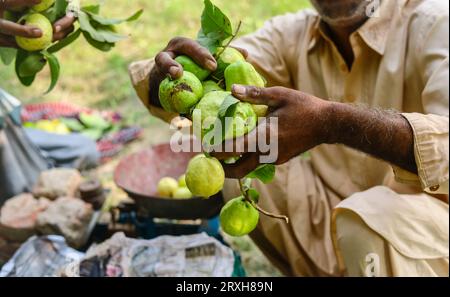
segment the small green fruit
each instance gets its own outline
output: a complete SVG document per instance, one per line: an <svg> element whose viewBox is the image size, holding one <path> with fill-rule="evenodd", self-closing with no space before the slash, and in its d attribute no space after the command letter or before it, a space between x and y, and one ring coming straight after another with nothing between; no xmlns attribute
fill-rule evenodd
<svg viewBox="0 0 450 297"><path fill-rule="evenodd" d="M184 71L187 71L192 73L201 81L205 80L211 73L209 70L204 69L193 61L190 57L183 55L182 56L178 56L175 60L183 66Z"/></svg>
<svg viewBox="0 0 450 297"><path fill-rule="evenodd" d="M203 97L197 105L192 115L200 114L201 122L201 129L195 129L195 133L201 131L201 135L195 135L198 137L204 138L207 133L214 130L214 125L218 117L219 109L223 102L232 93L223 91L209 92ZM253 130L257 124L257 117L250 103L239 102L236 107L234 114L232 115L233 119L231 123L233 129L229 128L225 131L224 139L230 139L242 136Z"/></svg>
<svg viewBox="0 0 450 297"><path fill-rule="evenodd" d="M252 86L261 87L265 87L265 81L261 76L256 70L253 65L247 62L243 61L239 61L230 65L230 66L226 68L225 72L226 90L231 92L232 85L235 84L245 85Z"/></svg>
<svg viewBox="0 0 450 297"><path fill-rule="evenodd" d="M266 117L266 116L268 112L268 106L264 105L252 105L252 107L256 114L258 118L262 117Z"/></svg>
<svg viewBox="0 0 450 297"><path fill-rule="evenodd" d="M168 177L163 177L159 182L157 187L157 191L160 196L163 197L169 198L173 196L174 192L178 189L178 182L174 178Z"/></svg>
<svg viewBox="0 0 450 297"><path fill-rule="evenodd" d="M207 80L209 81L204 81L203 84L204 94L206 94L215 91L224 91L217 83L211 80Z"/></svg>
<svg viewBox="0 0 450 297"><path fill-rule="evenodd" d="M199 79L193 74L185 70L181 78L173 80L167 77L160 85L159 92L160 103L165 110L169 112L175 112L183 114L189 113L192 107L196 105L203 95L203 86Z"/></svg>
<svg viewBox="0 0 450 297"><path fill-rule="evenodd" d="M28 38L16 36L16 41L19 46L23 49L27 51L37 51L42 50L46 48L52 44L53 34L53 28L51 23L46 17L41 14L37 13L33 13L25 17L24 24L27 25L39 28L42 32L42 36L38 38Z"/></svg>
<svg viewBox="0 0 450 297"><path fill-rule="evenodd" d="M38 12L42 12L46 10L52 6L55 2L55 0L42 0L41 3L38 4L31 7L34 11Z"/></svg>
<svg viewBox="0 0 450 297"><path fill-rule="evenodd" d="M179 187L173 194L173 198L176 199L189 199L193 197L192 193L190 191L187 187Z"/></svg>
<svg viewBox="0 0 450 297"><path fill-rule="evenodd" d="M242 196L229 201L222 209L220 215L220 221L222 229L227 235L238 237L246 235L253 231L256 227L258 223L259 219L259 212L247 201Z"/></svg>
<svg viewBox="0 0 450 297"><path fill-rule="evenodd" d="M186 174L186 183L188 188L193 195L207 198L212 196L216 194L222 190L224 183L225 178L225 174L222 165L216 158L208 157L204 156L198 156L194 158L189 162L188 167Z"/></svg>
<svg viewBox="0 0 450 297"><path fill-rule="evenodd" d="M237 50L235 48L227 47L220 56L218 60L217 61L217 69L213 74L212 76L217 80L222 80L224 77L224 73L227 67L232 64L239 61L245 61L245 59L243 55ZM218 48L218 52L222 51L222 48Z"/></svg>

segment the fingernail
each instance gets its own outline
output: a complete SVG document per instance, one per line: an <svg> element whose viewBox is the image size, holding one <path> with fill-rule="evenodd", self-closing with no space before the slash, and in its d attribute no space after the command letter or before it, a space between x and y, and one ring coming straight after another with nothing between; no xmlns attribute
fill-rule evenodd
<svg viewBox="0 0 450 297"><path fill-rule="evenodd" d="M61 26L59 25L58 24L55 28L55 33L57 33L61 31Z"/></svg>
<svg viewBox="0 0 450 297"><path fill-rule="evenodd" d="M205 63L205 65L208 70L212 71L216 70L217 65L215 61L209 60Z"/></svg>
<svg viewBox="0 0 450 297"><path fill-rule="evenodd" d="M170 74L172 78L176 78L179 72L179 68L175 66L171 66L169 69L169 74Z"/></svg>
<svg viewBox="0 0 450 297"><path fill-rule="evenodd" d="M42 31L40 29L34 28L36 29L32 29L32 33L34 37L41 37L42 35Z"/></svg>
<svg viewBox="0 0 450 297"><path fill-rule="evenodd" d="M244 96L247 94L247 90L244 86L236 84L235 83L232 87L233 91L233 93L237 95Z"/></svg>

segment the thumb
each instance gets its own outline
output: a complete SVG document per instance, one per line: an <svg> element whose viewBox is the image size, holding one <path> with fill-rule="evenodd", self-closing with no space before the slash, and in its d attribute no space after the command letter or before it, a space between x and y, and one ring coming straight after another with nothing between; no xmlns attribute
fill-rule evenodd
<svg viewBox="0 0 450 297"><path fill-rule="evenodd" d="M270 107L279 107L284 101L284 96L280 93L279 88L263 88L252 86L247 86L235 84L232 87L232 94L238 99L242 101L257 105L266 105Z"/></svg>

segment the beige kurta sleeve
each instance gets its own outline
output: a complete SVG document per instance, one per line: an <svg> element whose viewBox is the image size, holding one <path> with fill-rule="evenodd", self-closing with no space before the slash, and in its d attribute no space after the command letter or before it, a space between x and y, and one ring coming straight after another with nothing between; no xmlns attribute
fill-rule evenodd
<svg viewBox="0 0 450 297"><path fill-rule="evenodd" d="M449 188L449 95L449 52L448 37L449 23L447 14L435 19L430 19L428 24L423 24L417 29L422 31L416 36L422 36L417 42L417 64L424 83L424 87L421 98L425 114L417 113L407 113L403 114L409 122L414 132L414 141L415 157L418 169L418 176L404 171L398 168L393 168L398 180L402 182L418 182L426 192L437 194L449 194Z"/></svg>
<svg viewBox="0 0 450 297"><path fill-rule="evenodd" d="M129 65L129 73L132 84L139 98L144 104L151 114L169 123L175 118L178 117L178 114L172 113L167 112L162 109L152 105L150 105L149 94L150 94L149 75L151 71L154 66L154 59L135 62Z"/></svg>
<svg viewBox="0 0 450 297"><path fill-rule="evenodd" d="M303 40L302 35L307 33L305 29L308 17L312 12L308 10L303 10L297 13L274 17L265 23L263 27L256 32L238 39L232 45L246 49L249 53L248 59L266 79L268 82L268 86L282 86L294 89L296 80L294 76L295 70L298 65L299 40Z"/></svg>

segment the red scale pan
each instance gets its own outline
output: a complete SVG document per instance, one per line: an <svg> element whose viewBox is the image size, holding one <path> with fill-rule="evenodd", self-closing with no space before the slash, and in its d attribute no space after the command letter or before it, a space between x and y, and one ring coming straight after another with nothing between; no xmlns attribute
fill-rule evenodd
<svg viewBox="0 0 450 297"><path fill-rule="evenodd" d="M157 190L157 185L160 179L164 177L172 177L176 179L185 173L188 163L197 153L175 153L172 151L169 143L165 144L161 144L123 158L116 168L114 174L114 180L116 184L128 194L130 198L134 200L140 214L155 218L175 219L182 220L209 219L218 215L223 205L223 198L221 193L207 199L196 197L190 199L180 200L158 197Z"/></svg>

